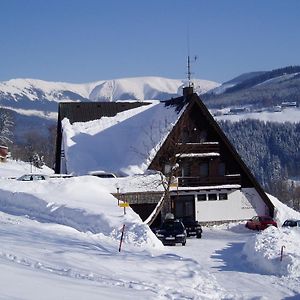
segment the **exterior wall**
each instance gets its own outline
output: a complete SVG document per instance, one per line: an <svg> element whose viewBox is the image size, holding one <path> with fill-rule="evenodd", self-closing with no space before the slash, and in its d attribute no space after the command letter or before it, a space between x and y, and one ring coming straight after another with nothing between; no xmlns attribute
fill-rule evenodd
<svg viewBox="0 0 300 300"><path fill-rule="evenodd" d="M243 188L245 189L225 190L214 190L184 193L187 195L194 195L195 207L195 219L201 222L215 222L219 221L242 220L246 220L251 218L255 215L269 215L269 210L254 188ZM209 195L215 196L217 200L208 200ZM219 200L222 195L227 195L227 200ZM200 196L197 195L206 195L206 200L200 200Z"/></svg>
<svg viewBox="0 0 300 300"><path fill-rule="evenodd" d="M196 219L201 222L219 221L238 220L244 220L252 218L255 215L268 215L269 213L268 209L264 202L258 194L254 188L248 188L246 189L236 190L227 192L228 198L227 200L216 200L198 201L197 197L195 197L196 205ZM227 191L218 191L217 194L220 193ZM208 193L214 193L212 191Z"/></svg>

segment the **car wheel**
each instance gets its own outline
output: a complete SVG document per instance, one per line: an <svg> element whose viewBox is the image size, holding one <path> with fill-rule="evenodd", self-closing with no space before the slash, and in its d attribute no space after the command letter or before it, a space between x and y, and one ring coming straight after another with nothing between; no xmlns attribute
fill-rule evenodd
<svg viewBox="0 0 300 300"><path fill-rule="evenodd" d="M184 241L183 243L182 241L182 246L185 246L186 245L186 241Z"/></svg>
<svg viewBox="0 0 300 300"><path fill-rule="evenodd" d="M199 233L196 237L199 239L202 237L201 233L200 235Z"/></svg>
<svg viewBox="0 0 300 300"><path fill-rule="evenodd" d="M259 231L260 230L259 226L256 226L255 229Z"/></svg>

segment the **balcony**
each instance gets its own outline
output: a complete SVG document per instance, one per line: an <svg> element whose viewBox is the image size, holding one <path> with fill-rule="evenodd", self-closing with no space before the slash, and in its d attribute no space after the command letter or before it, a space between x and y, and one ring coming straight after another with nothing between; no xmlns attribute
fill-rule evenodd
<svg viewBox="0 0 300 300"><path fill-rule="evenodd" d="M240 185L241 183L241 178L240 174L237 174L233 175L218 176L202 177L178 177L178 187L188 187L205 186L226 185L232 184L236 184Z"/></svg>
<svg viewBox="0 0 300 300"><path fill-rule="evenodd" d="M217 142L205 142L201 143L182 143L178 145L178 153L219 153L220 151L219 143Z"/></svg>

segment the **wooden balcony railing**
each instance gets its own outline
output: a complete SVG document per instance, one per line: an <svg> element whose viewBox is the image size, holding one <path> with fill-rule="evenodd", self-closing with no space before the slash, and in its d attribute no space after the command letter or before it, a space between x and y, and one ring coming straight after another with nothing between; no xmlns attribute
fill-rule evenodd
<svg viewBox="0 0 300 300"><path fill-rule="evenodd" d="M181 187L186 187L207 186L220 185L237 184L241 185L241 178L240 174L237 174L233 175L218 176L206 177L179 177L178 180L178 186Z"/></svg>
<svg viewBox="0 0 300 300"><path fill-rule="evenodd" d="M207 142L203 143L183 143L178 145L178 153L206 153L215 152L219 153L220 149L219 144L218 142Z"/></svg>

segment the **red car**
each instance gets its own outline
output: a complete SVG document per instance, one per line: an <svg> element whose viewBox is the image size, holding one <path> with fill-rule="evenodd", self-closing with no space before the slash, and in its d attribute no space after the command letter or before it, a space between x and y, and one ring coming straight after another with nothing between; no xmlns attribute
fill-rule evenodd
<svg viewBox="0 0 300 300"><path fill-rule="evenodd" d="M277 223L271 217L267 216L255 216L250 220L248 220L245 226L250 229L255 230L263 230L270 226L274 226L277 227Z"/></svg>

